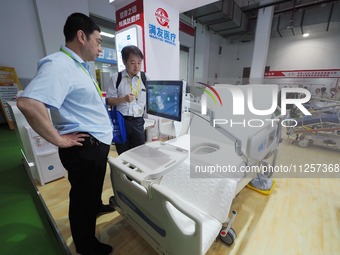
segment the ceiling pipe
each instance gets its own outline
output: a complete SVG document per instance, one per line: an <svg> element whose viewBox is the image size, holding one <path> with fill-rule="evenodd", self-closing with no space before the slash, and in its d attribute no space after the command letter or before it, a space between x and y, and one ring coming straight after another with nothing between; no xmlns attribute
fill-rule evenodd
<svg viewBox="0 0 340 255"><path fill-rule="evenodd" d="M283 37L279 29L280 22L281 18L281 16L278 16L278 19L276 31L279 35L281 39Z"/></svg>
<svg viewBox="0 0 340 255"><path fill-rule="evenodd" d="M293 27L294 18L294 14L296 10L295 8L296 4L296 0L293 0L293 9L291 13L291 17L289 21L290 25L289 23L289 30L290 28L293 35L294 37L295 35Z"/></svg>
<svg viewBox="0 0 340 255"><path fill-rule="evenodd" d="M274 15L277 14L278 14L291 11L291 10L295 9L295 10L303 8L311 7L322 4L332 2L336 2L339 0L325 0L321 1L314 1L309 3L297 5L288 8L275 11L274 10ZM273 2L255 7L247 9L245 8L241 8L241 10L245 13L259 10L260 9L275 5L277 5L288 2L290 2L293 0L281 0L279 1Z"/></svg>
<svg viewBox="0 0 340 255"><path fill-rule="evenodd" d="M302 15L301 21L300 24L301 34L303 35L304 34L303 27L303 23L305 16L305 10L303 10Z"/></svg>
<svg viewBox="0 0 340 255"><path fill-rule="evenodd" d="M245 8L241 8L243 12L247 12L258 11L260 9L268 7L275 5L281 4L284 3L292 1L290 0L282 0L278 1L265 4L255 7L249 8L250 9Z"/></svg>
<svg viewBox="0 0 340 255"><path fill-rule="evenodd" d="M333 14L334 6L334 2L331 7L329 18L328 18L326 31L329 31L331 19Z"/></svg>

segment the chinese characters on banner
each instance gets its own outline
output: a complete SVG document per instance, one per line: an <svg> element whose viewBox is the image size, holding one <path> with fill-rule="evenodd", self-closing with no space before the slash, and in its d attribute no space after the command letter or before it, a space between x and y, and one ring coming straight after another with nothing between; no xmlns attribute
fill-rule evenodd
<svg viewBox="0 0 340 255"><path fill-rule="evenodd" d="M176 34L169 31L161 28L162 27L157 27L157 26L153 24L149 24L149 35L150 37L158 40L175 46L176 44Z"/></svg>
<svg viewBox="0 0 340 255"><path fill-rule="evenodd" d="M177 33L171 31L169 25L170 19L167 11L162 8L157 8L154 14L153 22L148 24L148 28L144 27L143 5L143 1L139 0L141 1L136 1L116 11L117 23L117 31L121 30L127 27L135 24L140 25L143 29L143 34L147 35L145 30L148 29L148 33L149 37L168 44L176 46Z"/></svg>
<svg viewBox="0 0 340 255"><path fill-rule="evenodd" d="M137 46L141 49L144 54L144 71L148 73L154 79L178 79L179 75L179 14L177 10L162 1L154 0L135 0L135 1L117 9L116 14L116 45L118 65L118 69L120 69L120 49L124 46L129 45L133 45L133 38L135 30L137 30ZM133 30L134 26L138 28Z"/></svg>
<svg viewBox="0 0 340 255"><path fill-rule="evenodd" d="M149 36L154 39L176 46L176 42L177 34L173 32L170 31L170 24L169 26L170 20L169 15L167 11L165 9L161 8L157 8L154 14L155 18L151 20L155 22L153 24L149 22Z"/></svg>
<svg viewBox="0 0 340 255"><path fill-rule="evenodd" d="M303 71L299 70L295 71L269 71L265 73L265 78L277 77L294 78L325 78L323 77L332 78L339 78L340 76L340 70L334 69L332 70L307 70Z"/></svg>
<svg viewBox="0 0 340 255"><path fill-rule="evenodd" d="M132 25L136 24L142 27L143 27L144 23L143 12L143 2L142 0L138 0L116 11L116 31L119 31L123 29Z"/></svg>
<svg viewBox="0 0 340 255"><path fill-rule="evenodd" d="M265 83L276 84L280 85L280 87L302 87L307 89L311 92L312 96L319 98L325 98L333 100L340 100L340 69L332 69L328 70L324 69L325 70L303 70L281 71L269 71L265 73L264 80Z"/></svg>
<svg viewBox="0 0 340 255"><path fill-rule="evenodd" d="M128 25L134 24L135 23L141 19L141 15L140 13L136 13L137 11L137 6L133 6L133 7L123 11L119 13L121 21L119 21L118 26L120 27L124 27Z"/></svg>

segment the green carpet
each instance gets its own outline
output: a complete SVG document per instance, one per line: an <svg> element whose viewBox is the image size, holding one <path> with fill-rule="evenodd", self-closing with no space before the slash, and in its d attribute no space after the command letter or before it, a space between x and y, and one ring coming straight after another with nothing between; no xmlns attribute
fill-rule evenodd
<svg viewBox="0 0 340 255"><path fill-rule="evenodd" d="M21 162L22 157L18 140L15 131L9 129L7 125L0 125L0 246L0 255L14 255L18 254L37 255L57 255L68 254L58 239L46 215L44 207L34 187Z"/></svg>

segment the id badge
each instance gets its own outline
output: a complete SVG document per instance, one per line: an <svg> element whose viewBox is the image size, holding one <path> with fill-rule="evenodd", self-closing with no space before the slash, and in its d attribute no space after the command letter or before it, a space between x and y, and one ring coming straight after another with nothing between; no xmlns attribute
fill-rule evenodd
<svg viewBox="0 0 340 255"><path fill-rule="evenodd" d="M137 101L137 103L136 101L132 108L133 109L133 113L134 117L139 117L143 116L144 110L144 103L140 102Z"/></svg>

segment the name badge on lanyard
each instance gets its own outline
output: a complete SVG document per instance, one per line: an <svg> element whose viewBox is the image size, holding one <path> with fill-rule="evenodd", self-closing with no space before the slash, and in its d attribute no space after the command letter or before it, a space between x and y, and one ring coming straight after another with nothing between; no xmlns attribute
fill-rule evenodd
<svg viewBox="0 0 340 255"><path fill-rule="evenodd" d="M135 98L131 104L132 104L132 109L134 118L135 117L140 117L143 115L144 111L144 103L138 100L139 95L140 85L141 80L140 77L138 78L137 87L136 89L133 88L132 81L132 77L130 81L128 78L129 77L126 77L130 86L132 94L133 93L135 97Z"/></svg>
<svg viewBox="0 0 340 255"><path fill-rule="evenodd" d="M135 117L141 117L143 115L144 109L144 103L140 102L141 101L134 100L132 107L133 111L134 118Z"/></svg>

